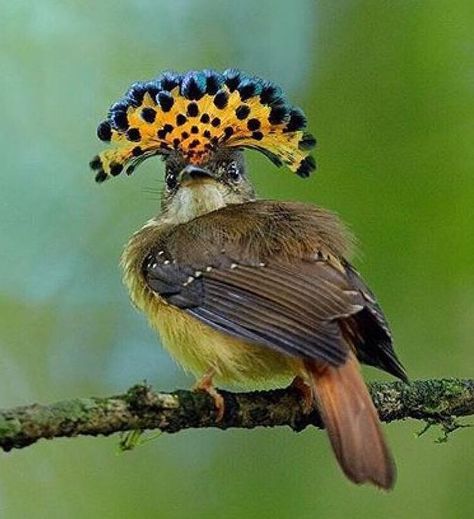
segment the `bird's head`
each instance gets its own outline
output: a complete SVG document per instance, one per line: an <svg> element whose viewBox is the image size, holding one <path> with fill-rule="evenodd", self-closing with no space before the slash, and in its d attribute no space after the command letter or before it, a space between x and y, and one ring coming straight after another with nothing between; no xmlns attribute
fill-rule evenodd
<svg viewBox="0 0 474 519"><path fill-rule="evenodd" d="M253 187L246 174L246 168L243 153L240 149L224 149L209 156L208 161L198 165L187 162L180 153L172 152L164 158L165 162L165 183L162 193L162 210L174 223L186 221L205 213L218 209L227 205L245 202L254 199L255 195Z"/></svg>
<svg viewBox="0 0 474 519"><path fill-rule="evenodd" d="M130 175L143 160L156 155L162 156L165 162L165 186L162 197L162 210L182 221L227 205L252 200L254 191L246 175L243 153L244 148L254 149L264 154L277 166L285 165L301 177L307 177L315 168L315 162L309 151L315 146L315 138L305 131L306 119L301 110L290 105L279 86L260 78L248 76L234 69L220 73L211 70L191 71L185 74L165 72L153 81L134 83L122 99L111 107L107 118L98 127L97 134L100 139L111 143L110 147L92 159L91 168L96 171L96 182L102 182L125 171Z"/></svg>

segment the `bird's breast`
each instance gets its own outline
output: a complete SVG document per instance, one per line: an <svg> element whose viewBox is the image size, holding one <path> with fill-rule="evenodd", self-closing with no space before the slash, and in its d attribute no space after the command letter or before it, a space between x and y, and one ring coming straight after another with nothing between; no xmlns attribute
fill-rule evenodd
<svg viewBox="0 0 474 519"><path fill-rule="evenodd" d="M263 387L280 386L288 382L297 371L298 360L276 352L266 347L244 341L213 329L182 310L173 307L154 295L145 305L143 309L147 316L151 325L157 332L163 345L177 362L187 371L199 378L211 370L215 373L215 382L245 387Z"/></svg>

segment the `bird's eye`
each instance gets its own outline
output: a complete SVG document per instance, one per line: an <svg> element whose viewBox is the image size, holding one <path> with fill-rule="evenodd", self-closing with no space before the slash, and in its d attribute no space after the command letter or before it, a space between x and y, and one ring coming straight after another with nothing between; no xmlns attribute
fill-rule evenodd
<svg viewBox="0 0 474 519"><path fill-rule="evenodd" d="M176 188L178 182L177 181L177 176L173 171L169 170L166 173L165 177L166 187L169 191L171 191Z"/></svg>
<svg viewBox="0 0 474 519"><path fill-rule="evenodd" d="M241 180L241 173L238 166L237 162L233 161L226 166L226 171L230 179L236 182L240 180Z"/></svg>

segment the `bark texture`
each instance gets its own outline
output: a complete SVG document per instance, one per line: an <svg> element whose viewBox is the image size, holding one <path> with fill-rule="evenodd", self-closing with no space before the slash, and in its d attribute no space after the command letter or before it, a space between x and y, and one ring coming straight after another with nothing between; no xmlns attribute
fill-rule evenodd
<svg viewBox="0 0 474 519"><path fill-rule="evenodd" d="M321 421L316 411L306 416L300 405L300 397L294 388L242 393L221 392L225 400L225 414L222 421L217 422L213 401L207 394L180 390L169 393L157 392L144 383L132 387L124 394L102 398L98 397L65 400L48 405L36 404L0 410L0 448L6 451L29 446L39 440L82 435L96 436L128 431L158 430L172 434L183 429L213 427L221 429L287 426L296 431L300 431L310 425L321 427ZM440 379L436 380L420 380L407 384L400 382L376 382L369 385L372 397L382 420L386 422L411 418L425 421L428 425L440 424L446 434L461 426L454 418L474 414L474 380L464 379Z"/></svg>

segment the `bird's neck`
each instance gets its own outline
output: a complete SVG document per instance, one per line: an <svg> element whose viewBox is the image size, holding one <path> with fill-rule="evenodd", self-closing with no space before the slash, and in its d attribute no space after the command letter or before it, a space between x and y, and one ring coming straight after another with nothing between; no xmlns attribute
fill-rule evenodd
<svg viewBox="0 0 474 519"><path fill-rule="evenodd" d="M165 205L161 214L154 220L163 225L176 225L184 223L203 215L217 210L229 205L241 203L248 201L241 194L231 192L224 187L216 183L201 183L193 185L186 186L179 189L170 202Z"/></svg>

